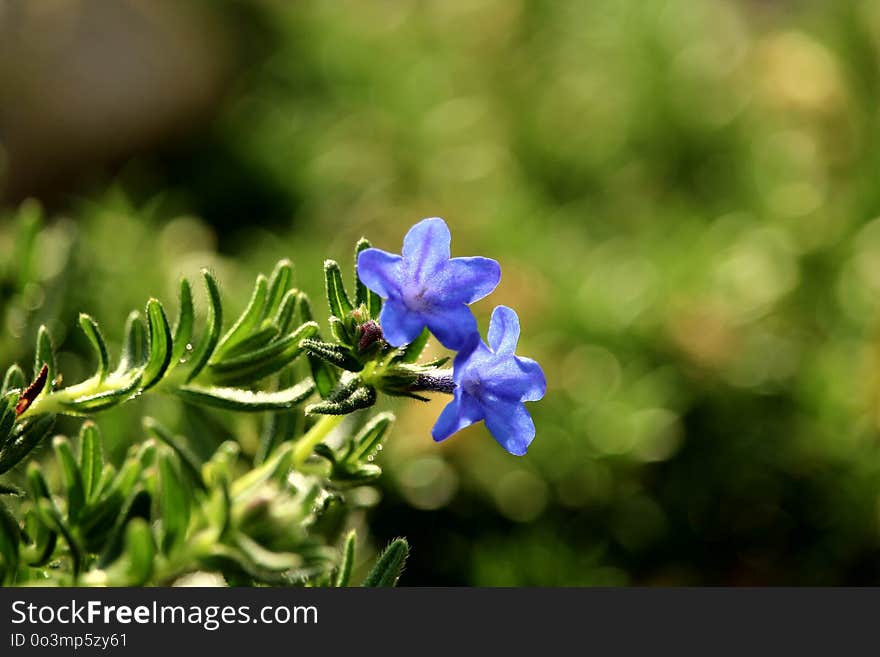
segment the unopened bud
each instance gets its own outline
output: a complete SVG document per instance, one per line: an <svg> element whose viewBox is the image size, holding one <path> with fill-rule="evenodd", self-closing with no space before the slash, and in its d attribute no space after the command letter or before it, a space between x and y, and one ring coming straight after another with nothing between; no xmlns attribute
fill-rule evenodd
<svg viewBox="0 0 880 657"><path fill-rule="evenodd" d="M358 346L359 351L363 352L367 350L377 342L383 339L383 333L380 325L375 320L370 320L359 325L358 330L359 331Z"/></svg>

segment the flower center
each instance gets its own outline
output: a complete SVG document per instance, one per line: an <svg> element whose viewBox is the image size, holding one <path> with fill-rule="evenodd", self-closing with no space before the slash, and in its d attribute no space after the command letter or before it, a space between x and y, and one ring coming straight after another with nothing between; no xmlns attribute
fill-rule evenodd
<svg viewBox="0 0 880 657"><path fill-rule="evenodd" d="M422 312L430 310L433 308L433 303L429 297L426 287L419 287L405 295L405 300L406 306L412 310L418 312Z"/></svg>
<svg viewBox="0 0 880 657"><path fill-rule="evenodd" d="M480 397L483 390L483 382L477 374L473 376L469 377L462 382L462 388L467 394L473 397Z"/></svg>

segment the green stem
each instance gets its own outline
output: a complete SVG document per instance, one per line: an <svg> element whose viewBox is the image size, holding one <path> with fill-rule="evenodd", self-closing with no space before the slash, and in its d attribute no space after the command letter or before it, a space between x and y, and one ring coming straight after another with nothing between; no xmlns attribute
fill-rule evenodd
<svg viewBox="0 0 880 657"><path fill-rule="evenodd" d="M309 431L298 440L295 446L293 456L293 463L295 468L299 469L312 452L315 446L319 443L334 429L339 425L345 416L341 415L324 415Z"/></svg>

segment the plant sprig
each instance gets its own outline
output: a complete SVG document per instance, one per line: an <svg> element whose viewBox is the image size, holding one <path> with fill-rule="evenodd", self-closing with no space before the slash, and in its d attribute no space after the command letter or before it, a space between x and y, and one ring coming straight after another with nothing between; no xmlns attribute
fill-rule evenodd
<svg viewBox="0 0 880 657"><path fill-rule="evenodd" d="M348 585L353 577L356 538L353 530L342 539L338 516L351 507L346 492L375 480L382 471L372 460L394 419L389 412L344 425L344 417L376 403L379 392L415 397L421 379L441 363L417 364L428 334L400 349L388 346L376 321L383 302L355 276L355 297L348 296L338 265L328 260L325 271L331 341L322 340L307 295L292 286L293 272L290 262L280 261L270 276L258 275L245 310L224 330L224 308L217 282L208 270L202 271L208 302L205 321L197 332L192 286L183 278L179 288L179 311L172 325L161 302L150 298L143 311L128 314L121 351L114 362L97 319L81 313L78 324L91 346L96 368L88 378L63 388L48 328L38 328L32 376L14 364L7 369L0 390L0 474L9 471L49 438L58 415L90 417L146 394L167 394L195 404L238 412L261 412L265 421L257 454L248 459L237 442L226 441L204 461L191 450L187 441L149 417L142 420L147 439L133 442L118 468L108 459L97 425L86 419L75 442L57 435L51 441L58 482L33 458L27 463L25 488L0 484L0 495L18 498L16 515L0 499L0 584L120 585L169 584L181 577L211 572L230 584ZM409 549L400 538L381 554L364 585L395 584ZM302 353L307 355L309 377L292 365ZM370 246L362 239L355 254Z"/></svg>
<svg viewBox="0 0 880 657"><path fill-rule="evenodd" d="M7 370L0 399L0 474L14 466L51 431L53 417L58 414L87 416L127 402L149 392L174 394L192 403L245 412L289 409L307 399L316 387L309 376L278 390L253 389L268 377L285 368L304 352L301 342L317 334L318 325L310 319L302 319L306 295L291 287L292 267L288 261L280 261L269 278L258 275L249 304L227 332L222 335L223 307L217 282L208 270L202 272L209 302L205 324L198 341L194 342L195 315L190 282L183 278L180 284L178 317L172 329L161 301L149 299L143 313L132 311L126 322L123 344L116 369L111 369L109 351L97 320L82 313L78 322L92 347L96 362L95 373L81 382L61 388L52 344L46 327L39 328L33 382L27 386L22 370L15 364Z"/></svg>

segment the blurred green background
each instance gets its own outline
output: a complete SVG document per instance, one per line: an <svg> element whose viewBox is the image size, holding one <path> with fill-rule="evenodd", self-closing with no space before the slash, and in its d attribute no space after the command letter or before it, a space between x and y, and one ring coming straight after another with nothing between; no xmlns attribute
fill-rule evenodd
<svg viewBox="0 0 880 657"><path fill-rule="evenodd" d="M362 235L393 252L409 225L426 216L444 216L453 231L453 255L487 255L502 262L503 280L495 295L473 306L483 329L495 304L517 309L524 327L519 351L542 362L550 385L545 401L530 405L539 433L526 458L509 457L480 425L436 446L429 431L444 402L397 404L399 422L379 461L385 468L380 499L367 518L375 545L402 533L414 546L404 585L673 585L880 584L880 40L880 3L873 1L434 0L414 3L229 0L218 2L48 0L44 2L0 0L0 322L0 364L28 360L36 325L48 322L70 381L85 373L87 344L73 329L80 309L94 315L117 340L126 314L154 294L173 307L175 280L210 265L240 309L254 275L284 256L294 259L300 287L319 299L323 258L350 264L353 242ZM141 437L137 418L144 412L173 415L181 409L146 400L99 417L101 428L120 445ZM48 216L33 263L17 260L16 215L39 215L37 202ZM254 429L186 417L191 436L251 435Z"/></svg>

